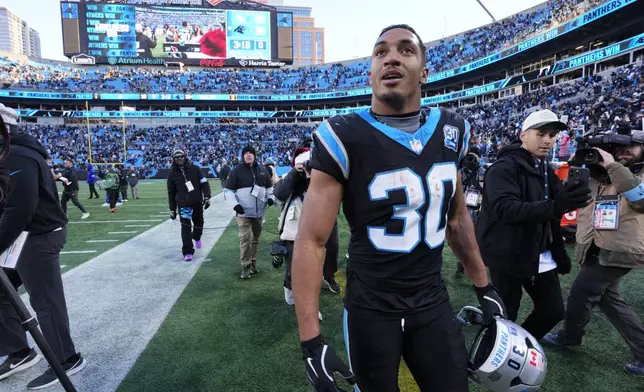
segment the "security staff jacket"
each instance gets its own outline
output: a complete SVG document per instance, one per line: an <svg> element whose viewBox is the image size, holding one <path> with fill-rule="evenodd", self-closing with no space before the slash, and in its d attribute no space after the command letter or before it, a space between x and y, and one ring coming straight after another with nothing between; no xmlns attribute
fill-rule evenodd
<svg viewBox="0 0 644 392"><path fill-rule="evenodd" d="M187 160L182 166L173 163L171 171L168 177L167 184L169 208L172 211L176 211L178 207L193 207L202 204L205 198L211 198L211 189L206 177L205 177L199 168ZM193 190L189 192L187 184L188 180L192 184Z"/></svg>

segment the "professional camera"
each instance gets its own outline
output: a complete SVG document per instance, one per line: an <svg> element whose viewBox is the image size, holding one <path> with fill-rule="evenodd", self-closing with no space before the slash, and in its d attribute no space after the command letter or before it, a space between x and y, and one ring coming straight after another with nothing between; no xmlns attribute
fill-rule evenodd
<svg viewBox="0 0 644 392"><path fill-rule="evenodd" d="M578 144L574 159L569 163L575 166L588 165L597 165L602 159L600 153L594 148L599 148L613 154L616 149L620 147L626 147L634 143L639 143L644 144L644 131L632 129L630 123L624 123L618 122L617 127L613 130L605 130L597 129L576 139Z"/></svg>

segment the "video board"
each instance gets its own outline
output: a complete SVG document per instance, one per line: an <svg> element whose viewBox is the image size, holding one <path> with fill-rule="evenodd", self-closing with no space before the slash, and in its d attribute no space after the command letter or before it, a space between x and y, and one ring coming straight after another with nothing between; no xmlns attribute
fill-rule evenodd
<svg viewBox="0 0 644 392"><path fill-rule="evenodd" d="M61 13L63 20L63 39L74 44L64 45L65 55L77 59L79 63L153 65L162 65L170 61L179 61L187 65L197 65L213 67L242 66L277 67L293 63L292 27L292 14L279 13L273 9L235 9L215 8L227 2L204 0L190 0L179 5L177 0L160 0L146 1L142 0L96 1L82 0L75 2L68 0L61 2Z"/></svg>

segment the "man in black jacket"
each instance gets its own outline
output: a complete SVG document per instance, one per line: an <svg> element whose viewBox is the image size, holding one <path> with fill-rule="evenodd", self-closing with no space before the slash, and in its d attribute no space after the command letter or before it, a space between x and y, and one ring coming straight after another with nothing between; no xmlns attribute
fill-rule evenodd
<svg viewBox="0 0 644 392"><path fill-rule="evenodd" d="M586 205L590 199L590 190L585 186L563 186L546 159L559 131L568 128L550 110L542 110L529 115L523 124L520 140L502 149L497 160L486 172L483 202L477 225L477 238L483 258L490 271L491 278L506 306L508 319L515 322L524 288L533 301L534 309L522 326L538 340L551 330L564 316L564 307L558 275L570 273L571 261L565 250L560 229L560 220L563 214Z"/></svg>
<svg viewBox="0 0 644 392"><path fill-rule="evenodd" d="M274 204L273 184L265 167L258 164L256 150L251 146L244 146L241 154L242 162L233 169L227 180L224 191L225 199L237 214L236 218L238 223L240 244L240 261L242 268L241 278L245 280L258 273L256 262L257 249L262 230L263 218L266 209Z"/></svg>
<svg viewBox="0 0 644 392"><path fill-rule="evenodd" d="M176 220L178 207L181 225L182 251L185 261L191 261L195 250L193 243L194 239L196 248L202 248L201 236L203 232L204 220L204 209L208 209L210 205L211 191L209 183L199 168L191 163L182 150L175 150L172 155L173 165L167 181L168 199L171 219Z"/></svg>
<svg viewBox="0 0 644 392"><path fill-rule="evenodd" d="M54 179L61 181L63 184L63 191L61 199L61 206L65 214L67 214L67 203L71 200L74 205L81 210L82 214L81 219L87 219L90 215L78 199L78 194L79 190L78 181L74 169L74 164L72 158L67 158L64 163L65 167L62 173L56 174Z"/></svg>
<svg viewBox="0 0 644 392"><path fill-rule="evenodd" d="M28 235L15 269L4 269L17 291L24 284L44 336L57 358L70 376L84 369L85 363L80 353L76 352L71 336L60 268L59 254L65 243L67 218L60 205L56 186L46 162L47 156L46 150L32 136L17 132L15 111L0 105L1 116L6 119L11 130L11 154L3 166L10 171L9 193L0 208L0 254L9 248L24 231ZM18 316L4 294L0 294L0 357L9 356L0 366L0 381L29 368L40 362L41 357L34 349L30 348L25 331ZM58 382L56 374L50 369L28 384L28 389L40 389ZM3 141L0 137L0 146Z"/></svg>

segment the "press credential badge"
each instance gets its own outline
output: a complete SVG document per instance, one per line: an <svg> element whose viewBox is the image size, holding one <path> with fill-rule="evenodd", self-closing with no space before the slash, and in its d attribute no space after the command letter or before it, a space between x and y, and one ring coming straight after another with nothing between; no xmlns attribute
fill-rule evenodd
<svg viewBox="0 0 644 392"><path fill-rule="evenodd" d="M615 196L597 196L595 200L594 219L594 228L598 230L617 230L619 227L619 222L620 204L621 198L619 194Z"/></svg>

